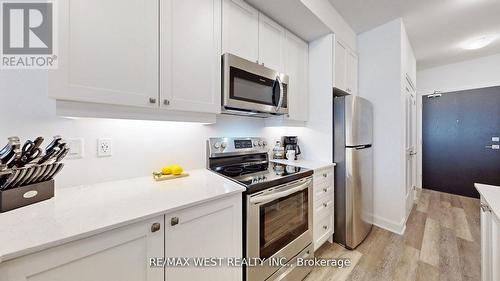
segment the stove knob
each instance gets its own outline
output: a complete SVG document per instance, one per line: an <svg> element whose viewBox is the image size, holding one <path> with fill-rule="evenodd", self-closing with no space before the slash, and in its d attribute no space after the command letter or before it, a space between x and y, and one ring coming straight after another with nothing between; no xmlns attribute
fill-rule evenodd
<svg viewBox="0 0 500 281"><path fill-rule="evenodd" d="M263 141L263 146L267 146L267 142L265 141Z"/></svg>
<svg viewBox="0 0 500 281"><path fill-rule="evenodd" d="M223 148L223 149L227 147L227 145L224 141L222 144L221 142L221 148Z"/></svg>
<svg viewBox="0 0 500 281"><path fill-rule="evenodd" d="M214 148L219 149L221 147L221 143L220 142L216 142L215 144L214 142Z"/></svg>
<svg viewBox="0 0 500 281"><path fill-rule="evenodd" d="M263 141L259 141L258 145L261 146L263 146Z"/></svg>
<svg viewBox="0 0 500 281"><path fill-rule="evenodd" d="M253 141L253 146L257 146L258 144L258 142L257 141Z"/></svg>

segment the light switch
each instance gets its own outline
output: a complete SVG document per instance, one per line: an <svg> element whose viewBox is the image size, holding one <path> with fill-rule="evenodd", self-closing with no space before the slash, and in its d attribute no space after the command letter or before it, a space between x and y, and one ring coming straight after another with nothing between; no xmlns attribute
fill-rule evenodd
<svg viewBox="0 0 500 281"><path fill-rule="evenodd" d="M68 139L66 140L68 144L70 149L68 153L66 158L69 159L78 159L83 158L84 154L84 142L83 138L76 138L74 139Z"/></svg>
<svg viewBox="0 0 500 281"><path fill-rule="evenodd" d="M495 142L499 142L500 141L500 137L492 137L492 141Z"/></svg>
<svg viewBox="0 0 500 281"><path fill-rule="evenodd" d="M497 150L499 150L500 149L500 145L492 145L492 149Z"/></svg>

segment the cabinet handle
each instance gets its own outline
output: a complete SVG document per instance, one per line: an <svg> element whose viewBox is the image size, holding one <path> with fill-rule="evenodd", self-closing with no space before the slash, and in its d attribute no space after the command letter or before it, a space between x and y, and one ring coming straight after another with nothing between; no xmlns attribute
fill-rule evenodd
<svg viewBox="0 0 500 281"><path fill-rule="evenodd" d="M256 63L259 64L259 62L260 61L256 60Z"/></svg>
<svg viewBox="0 0 500 281"><path fill-rule="evenodd" d="M151 227L151 232L154 232L152 233L159 231L161 228L161 224L159 223L153 223Z"/></svg>
<svg viewBox="0 0 500 281"><path fill-rule="evenodd" d="M329 229L328 228L328 226L324 225L323 228L325 230Z"/></svg>
<svg viewBox="0 0 500 281"><path fill-rule="evenodd" d="M157 102L156 98L152 97L149 98L149 103L154 104Z"/></svg>
<svg viewBox="0 0 500 281"><path fill-rule="evenodd" d="M179 219L178 217L175 217L171 218L171 226L174 226L178 224L179 223Z"/></svg>
<svg viewBox="0 0 500 281"><path fill-rule="evenodd" d="M325 193L329 190L327 188L323 188L323 190Z"/></svg>
<svg viewBox="0 0 500 281"><path fill-rule="evenodd" d="M329 205L327 203L323 203L323 205L325 208Z"/></svg>
<svg viewBox="0 0 500 281"><path fill-rule="evenodd" d="M164 99L163 104L168 106L169 104L170 106L170 101L168 99Z"/></svg>
<svg viewBox="0 0 500 281"><path fill-rule="evenodd" d="M483 212L491 212L491 210L488 205L482 203L481 202L480 207Z"/></svg>
<svg viewBox="0 0 500 281"><path fill-rule="evenodd" d="M327 177L327 174L325 173L324 172L323 177Z"/></svg>

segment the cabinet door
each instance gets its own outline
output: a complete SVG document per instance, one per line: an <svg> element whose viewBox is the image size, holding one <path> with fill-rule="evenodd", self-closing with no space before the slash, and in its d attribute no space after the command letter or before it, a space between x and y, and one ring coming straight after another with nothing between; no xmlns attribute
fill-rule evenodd
<svg viewBox="0 0 500 281"><path fill-rule="evenodd" d="M228 257L242 257L242 204L241 193L235 196L219 200L166 215L166 222L167 226L165 239L166 257L184 257L188 258L205 257L225 258ZM241 268L235 267L167 267L165 271L165 281L190 280L218 281L223 280L242 280L242 275Z"/></svg>
<svg viewBox="0 0 500 281"><path fill-rule="evenodd" d="M347 54L346 81L347 79L346 88L347 92L353 95L357 95L358 93L358 58L356 54L350 51Z"/></svg>
<svg viewBox="0 0 500 281"><path fill-rule="evenodd" d="M334 68L333 72L334 78L333 76L334 87L341 89L346 91L347 87L347 75L346 71L347 63L347 48L344 44L337 40L335 40L334 55Z"/></svg>
<svg viewBox="0 0 500 281"><path fill-rule="evenodd" d="M258 59L260 63L267 67L280 72L284 72L285 40L285 29L278 24L262 14L259 14L259 37L258 41L259 45L259 57Z"/></svg>
<svg viewBox="0 0 500 281"><path fill-rule="evenodd" d="M259 26L258 19L259 15L258 11L243 1L241 0L223 0L222 14L222 53L230 53L248 60L256 62L258 61L258 30Z"/></svg>
<svg viewBox="0 0 500 281"><path fill-rule="evenodd" d="M160 101L161 107L173 110L216 113L220 113L221 89L221 0L166 0L160 2L160 59Z"/></svg>
<svg viewBox="0 0 500 281"><path fill-rule="evenodd" d="M59 45L59 69L49 72L49 96L57 99L130 106L157 107L158 93L158 0L67 0L57 2L58 11Z"/></svg>
<svg viewBox="0 0 500 281"><path fill-rule="evenodd" d="M65 281L69 280L88 281L107 281L111 280L130 281L163 281L164 275L164 268L151 268L148 262L149 258L162 258L164 254L164 215L155 218L101 234L53 248L0 264L0 276L2 281ZM152 233L152 224L158 224L159 228Z"/></svg>
<svg viewBox="0 0 500 281"><path fill-rule="evenodd" d="M491 273L492 279L490 280L500 280L500 219L497 217L492 213L491 214L492 219L491 232L491 236L492 240L491 247L491 257L492 275Z"/></svg>
<svg viewBox="0 0 500 281"><path fill-rule="evenodd" d="M308 44L288 31L286 33L285 54L285 73L289 75L288 96L289 119L300 121L308 121L308 102L309 98L308 83Z"/></svg>

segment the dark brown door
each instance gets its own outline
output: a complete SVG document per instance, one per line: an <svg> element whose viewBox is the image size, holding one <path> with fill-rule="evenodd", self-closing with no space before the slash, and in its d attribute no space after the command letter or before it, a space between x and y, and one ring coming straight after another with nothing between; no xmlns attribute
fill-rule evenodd
<svg viewBox="0 0 500 281"><path fill-rule="evenodd" d="M479 198L479 194L473 186L475 182L496 185L500 185L500 150L491 147L500 143L491 138L500 137L500 87L486 88L445 93L438 97L423 96L422 125L422 184L424 188L455 194Z"/></svg>

